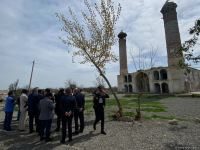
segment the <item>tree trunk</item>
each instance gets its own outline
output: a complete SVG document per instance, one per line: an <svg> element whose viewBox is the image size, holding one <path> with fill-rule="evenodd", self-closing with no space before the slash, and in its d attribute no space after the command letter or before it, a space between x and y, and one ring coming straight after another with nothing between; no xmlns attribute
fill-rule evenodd
<svg viewBox="0 0 200 150"><path fill-rule="evenodd" d="M122 117L123 116L122 112L122 108L118 98L116 94L113 90L111 85L109 81L103 72L95 62L95 61L92 60L90 56L87 52L86 50L85 52L86 54L94 65L100 74L100 76L102 76L108 85L110 90L112 91L110 92L114 95L115 99L117 102L118 109L119 109L117 113L119 113L115 115L117 116L115 117L117 117L118 114L118 118L119 117Z"/></svg>
<svg viewBox="0 0 200 150"><path fill-rule="evenodd" d="M114 92L110 83L106 76L101 72L100 73L100 74L104 79L108 85L110 90L111 90L111 94L112 93L114 97L117 102L117 104L119 111L118 109L119 117L122 117L123 113L122 115L122 108L119 100L115 92Z"/></svg>

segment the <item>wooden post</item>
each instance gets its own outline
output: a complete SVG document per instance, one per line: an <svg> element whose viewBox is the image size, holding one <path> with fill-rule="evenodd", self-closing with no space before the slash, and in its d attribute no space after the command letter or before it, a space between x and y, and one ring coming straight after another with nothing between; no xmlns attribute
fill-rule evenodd
<svg viewBox="0 0 200 150"><path fill-rule="evenodd" d="M31 85L33 72L35 63L35 61L34 59L32 66L31 74L30 79L28 90L30 92Z"/></svg>

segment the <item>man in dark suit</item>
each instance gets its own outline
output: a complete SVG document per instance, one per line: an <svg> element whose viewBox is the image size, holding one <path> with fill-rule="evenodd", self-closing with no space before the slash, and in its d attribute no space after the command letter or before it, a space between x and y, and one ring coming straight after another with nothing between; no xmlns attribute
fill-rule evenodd
<svg viewBox="0 0 200 150"><path fill-rule="evenodd" d="M74 91L74 95L76 99L76 108L74 114L75 127L75 131L76 135L78 133L82 133L84 128L84 115L85 99L85 95L81 93L81 90L79 89L75 89ZM80 131L79 129L78 118L80 121Z"/></svg>
<svg viewBox="0 0 200 150"><path fill-rule="evenodd" d="M65 91L66 93L63 97L62 95L61 101L61 105L62 121L62 136L61 143L65 143L66 133L66 123L68 126L68 136L69 140L67 141L71 142L72 140L72 120L75 107L76 103L75 97L73 96L72 95L72 90L69 88L68 87Z"/></svg>
<svg viewBox="0 0 200 150"><path fill-rule="evenodd" d="M57 126L55 131L59 131L60 129L60 124L62 115L61 112L61 106L60 108L61 104L61 99L64 94L64 90L62 87L56 95L55 93L55 101L56 105L55 106L55 112L57 116Z"/></svg>
<svg viewBox="0 0 200 150"><path fill-rule="evenodd" d="M106 132L104 130L104 113L105 99L108 98L109 98L109 96L104 90L102 86L99 86L95 92L94 93L94 97L93 99L94 105L93 107L95 111L95 121L93 125L94 130L96 130L96 125L100 120L101 122L101 134L107 135L106 134Z"/></svg>
<svg viewBox="0 0 200 150"><path fill-rule="evenodd" d="M33 122L35 118L36 131L39 133L40 129L39 131L39 100L40 100L38 96L38 88L34 88L32 91L32 92L28 97L28 106L29 122L29 131L30 133L34 132L33 127Z"/></svg>

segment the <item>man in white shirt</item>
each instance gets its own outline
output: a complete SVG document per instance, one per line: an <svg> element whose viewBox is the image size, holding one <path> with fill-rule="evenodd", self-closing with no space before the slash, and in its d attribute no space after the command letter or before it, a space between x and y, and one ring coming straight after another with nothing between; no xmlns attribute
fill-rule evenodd
<svg viewBox="0 0 200 150"><path fill-rule="evenodd" d="M23 88L22 93L20 97L20 116L19 125L19 129L20 131L24 131L25 129L25 120L26 118L28 105L27 104L28 98L27 94L28 92L25 88L24 90Z"/></svg>

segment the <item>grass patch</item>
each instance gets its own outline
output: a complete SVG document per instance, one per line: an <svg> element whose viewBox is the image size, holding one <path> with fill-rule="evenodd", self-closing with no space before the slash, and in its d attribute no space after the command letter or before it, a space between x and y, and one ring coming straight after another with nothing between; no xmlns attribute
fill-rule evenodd
<svg viewBox="0 0 200 150"><path fill-rule="evenodd" d="M93 108L93 103L92 99L86 99L85 104L85 108L86 110L89 109Z"/></svg>
<svg viewBox="0 0 200 150"><path fill-rule="evenodd" d="M141 111L148 112L165 112L167 111L163 108L141 108Z"/></svg>
<svg viewBox="0 0 200 150"><path fill-rule="evenodd" d="M141 103L141 110L145 112L166 112L166 107L159 102L158 100L164 98L168 97L167 96L151 94L144 94L146 95L142 96ZM135 114L135 109L138 107L137 94L127 94L119 100L122 106L124 116L133 117ZM108 116L113 115L117 110L117 103L115 99L113 98L108 98L110 99L106 99L106 104L105 109L107 115L108 113ZM93 111L93 101L91 96L87 96L89 97L86 97L85 108L86 110L86 114L91 114ZM154 117L155 119L155 116Z"/></svg>

